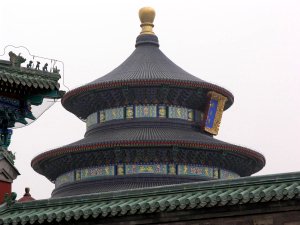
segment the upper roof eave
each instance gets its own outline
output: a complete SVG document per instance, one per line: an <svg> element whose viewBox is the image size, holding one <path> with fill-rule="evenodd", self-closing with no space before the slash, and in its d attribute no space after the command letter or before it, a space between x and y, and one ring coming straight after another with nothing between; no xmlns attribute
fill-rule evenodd
<svg viewBox="0 0 300 225"><path fill-rule="evenodd" d="M62 100L63 107L72 112L74 107L76 108L81 101L81 96L84 96L95 91L101 91L122 88L122 87L165 86L169 86L181 88L186 88L198 90L203 88L207 91L214 91L223 95L228 99L225 109L229 108L233 104L234 98L231 92L217 85L205 81L187 72L178 66L167 57L158 47L158 38L154 35L139 35L137 39L136 49L133 52L123 63L107 74L87 84L69 91ZM78 115L77 116L82 117L82 115Z"/></svg>

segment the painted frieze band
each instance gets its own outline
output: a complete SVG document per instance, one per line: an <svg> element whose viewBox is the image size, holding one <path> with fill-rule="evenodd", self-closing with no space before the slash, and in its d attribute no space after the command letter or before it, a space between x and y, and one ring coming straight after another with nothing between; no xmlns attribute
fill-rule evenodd
<svg viewBox="0 0 300 225"><path fill-rule="evenodd" d="M171 164L119 164L117 165L110 165L95 167L83 168L68 172L58 177L55 182L55 186L58 187L64 184L82 180L102 177L113 176L119 176L139 174L156 174L167 175L190 176L202 176L215 179L231 179L239 177L239 175L233 172L227 170L201 165Z"/></svg>
<svg viewBox="0 0 300 225"><path fill-rule="evenodd" d="M98 123L102 123L113 120L129 119L140 118L167 118L180 119L189 121L193 121L197 120L197 122L201 122L203 119L203 114L202 112L182 107L175 106L157 105L136 105L134 106L130 106L107 109L97 112L96 112L87 117L86 124L87 128L93 125ZM198 116L200 118L194 118Z"/></svg>

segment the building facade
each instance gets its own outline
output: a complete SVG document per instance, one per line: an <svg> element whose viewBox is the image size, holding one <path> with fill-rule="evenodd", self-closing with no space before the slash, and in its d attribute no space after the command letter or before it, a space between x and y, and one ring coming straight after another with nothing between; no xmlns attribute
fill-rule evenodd
<svg viewBox="0 0 300 225"><path fill-rule="evenodd" d="M233 95L225 89L202 80L188 73L176 65L160 51L158 38L153 31L154 10L150 8L143 8L140 12L141 25L142 29L141 34L137 37L134 51L122 64L111 72L90 83L70 91L62 99L63 106L79 118L86 121L87 129L84 138L74 143L41 154L32 160L32 168L55 183L55 189L52 194L53 197L122 190L192 182L203 180L229 179L248 176L260 170L265 164L265 158L259 153L249 149L224 142L214 138L218 131L223 111L229 108L233 103Z"/></svg>
<svg viewBox="0 0 300 225"><path fill-rule="evenodd" d="M139 13L142 31L136 40L135 50L121 65L106 75L92 82L70 91L63 96L62 103L67 110L86 122L87 129L83 139L59 148L40 154L32 160L32 168L56 184L50 199L42 200L31 200L28 188L21 202L8 202L0 207L0 224L204 224L234 224L269 225L273 224L300 225L300 173L279 174L253 177L249 176L264 168L265 162L264 156L253 150L221 141L214 137L218 132L223 112L233 104L234 99L232 94L224 88L204 81L188 73L176 65L160 51L158 39L153 31L154 9L145 6Z"/></svg>

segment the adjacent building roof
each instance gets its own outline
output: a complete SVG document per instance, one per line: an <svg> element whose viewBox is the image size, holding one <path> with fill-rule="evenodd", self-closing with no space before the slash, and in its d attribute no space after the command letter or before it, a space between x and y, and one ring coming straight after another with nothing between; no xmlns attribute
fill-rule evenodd
<svg viewBox="0 0 300 225"><path fill-rule="evenodd" d="M8 61L1 60L0 63L0 80L11 84L12 85L17 85L19 88L23 86L24 87L34 88L48 90L52 91L53 90L58 90L60 86L59 85L58 80L62 77L57 73L52 73L44 71L37 70L24 68L25 67L12 67L8 64L4 64L4 62L10 62Z"/></svg>
<svg viewBox="0 0 300 225"><path fill-rule="evenodd" d="M30 188L26 187L25 189L25 193L22 198L19 199L18 202L23 202L34 201L35 199L31 196L30 192Z"/></svg>
<svg viewBox="0 0 300 225"><path fill-rule="evenodd" d="M16 203L9 207L3 204L0 208L0 224L28 224L39 223L64 222L78 220L99 219L109 217L117 217L146 214L153 214L161 212L167 213L172 211L176 211L209 208L216 208L224 206L243 205L250 205L254 203L263 204L269 202L282 202L292 200L300 201L300 172L295 173L278 174L263 176L251 177L229 180L200 182L159 187L126 191L111 192L102 194L101 193L53 199L39 200L21 203Z"/></svg>

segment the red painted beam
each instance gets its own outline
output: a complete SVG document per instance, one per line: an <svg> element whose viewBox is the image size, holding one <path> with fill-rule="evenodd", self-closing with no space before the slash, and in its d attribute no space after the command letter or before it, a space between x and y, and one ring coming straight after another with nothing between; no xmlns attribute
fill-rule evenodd
<svg viewBox="0 0 300 225"><path fill-rule="evenodd" d="M11 183L2 181L0 181L0 203L1 205L4 201L5 192L6 193L11 194Z"/></svg>

